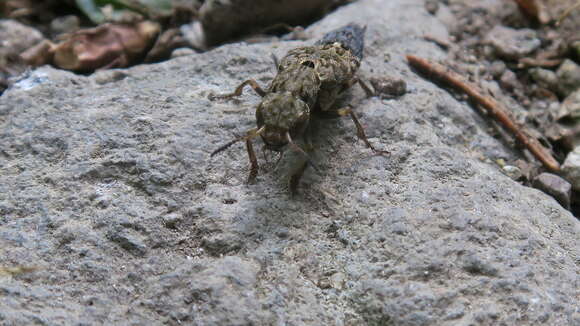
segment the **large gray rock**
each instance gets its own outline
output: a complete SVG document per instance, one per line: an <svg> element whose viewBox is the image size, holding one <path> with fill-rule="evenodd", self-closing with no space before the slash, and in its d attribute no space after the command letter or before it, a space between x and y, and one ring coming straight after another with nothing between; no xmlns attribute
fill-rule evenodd
<svg viewBox="0 0 580 326"><path fill-rule="evenodd" d="M262 168L256 185L244 185L248 170L247 154L240 144L210 160L209 152L254 125L254 108L260 99L249 91L239 102L210 102L207 94L227 92L249 77L266 86L276 72L269 54L282 55L291 48L315 41L251 45L231 44L203 54L182 57L163 63L85 77L42 67L7 91L0 99L0 265L37 267L36 272L0 277L0 323L7 325L151 324L240 325L578 325L577 298L580 231L577 220L546 194L520 185L480 158L513 160L514 154L486 132L489 126L471 107L454 99L448 92L412 73L403 58L407 52L438 60L446 55L421 37L425 30L437 37L447 37L444 26L426 12L421 0L365 0L339 9L307 30L317 37L352 20L369 26L361 77L389 76L406 80L408 93L394 101L368 97L356 86L349 101L356 109L374 145L392 152L389 156L373 156L358 139L351 120L318 121L315 159L323 171L306 173L299 195L292 199L285 188L294 157L287 155L276 169L259 155Z"/></svg>

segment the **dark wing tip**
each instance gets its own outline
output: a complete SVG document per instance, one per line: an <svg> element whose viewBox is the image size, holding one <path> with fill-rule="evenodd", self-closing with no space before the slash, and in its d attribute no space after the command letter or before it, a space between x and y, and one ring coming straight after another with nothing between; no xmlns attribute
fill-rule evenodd
<svg viewBox="0 0 580 326"><path fill-rule="evenodd" d="M359 60L362 60L364 47L364 37L367 27L354 23L349 23L349 24L325 34L322 39L317 42L317 44L326 44L338 42L342 44L346 48L350 50Z"/></svg>

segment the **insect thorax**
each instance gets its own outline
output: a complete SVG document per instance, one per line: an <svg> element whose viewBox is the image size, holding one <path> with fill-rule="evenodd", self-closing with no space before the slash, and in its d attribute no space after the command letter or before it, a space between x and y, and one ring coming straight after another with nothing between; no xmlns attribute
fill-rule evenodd
<svg viewBox="0 0 580 326"><path fill-rule="evenodd" d="M310 112L309 106L306 103L289 92L281 92L277 93L268 93L263 99L257 110L257 120L259 126L266 125L266 127L273 127L282 130L291 130L299 123L303 122L308 119Z"/></svg>

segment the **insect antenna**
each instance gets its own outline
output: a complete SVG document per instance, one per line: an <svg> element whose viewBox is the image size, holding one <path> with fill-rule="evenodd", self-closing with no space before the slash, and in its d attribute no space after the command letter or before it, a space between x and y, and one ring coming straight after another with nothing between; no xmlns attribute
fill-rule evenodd
<svg viewBox="0 0 580 326"><path fill-rule="evenodd" d="M291 148L295 151L302 155L303 157L308 163L310 165L318 172L320 172L320 171L316 164L314 164L314 163L310 157L304 150L294 143L291 137L289 132L286 132L286 137Z"/></svg>
<svg viewBox="0 0 580 326"><path fill-rule="evenodd" d="M265 129L265 127L259 128L261 129L256 128L249 130L245 136L242 136L235 139L221 146L210 154L210 158L221 152L227 149L234 144L238 142L243 141L254 138L261 134Z"/></svg>

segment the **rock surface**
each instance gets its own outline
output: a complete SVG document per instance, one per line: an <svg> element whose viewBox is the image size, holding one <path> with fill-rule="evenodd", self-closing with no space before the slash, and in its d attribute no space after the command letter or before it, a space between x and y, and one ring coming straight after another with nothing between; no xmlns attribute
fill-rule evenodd
<svg viewBox="0 0 580 326"><path fill-rule="evenodd" d="M368 26L361 77L388 76L405 80L408 93L396 99L365 98L364 92L355 86L350 99L374 144L391 152L390 156L373 156L358 139L351 120L318 121L315 158L322 172L306 171L299 197L291 198L285 188L293 160L288 154L277 168L260 157L261 170L256 185L244 185L248 170L247 156L241 144L211 160L208 153L235 135L255 126L254 109L260 98L248 91L239 102L212 102L207 99L209 92L229 92L242 81L252 77L265 86L276 72L270 54L283 55L291 48L316 41L225 45L207 53L180 57L167 62L83 77L50 68L40 68L0 96L0 260L4 267L35 266L35 272L0 277L0 325L158 324L183 325L579 325L580 317L577 308L580 228L577 220L551 197L534 189L521 186L479 158L512 160L517 156L486 132L490 125L469 106L456 100L446 91L412 73L403 59L407 52L436 60L445 56L437 46L422 39L423 32L445 39L448 30L428 13L420 0L361 0L337 10L307 30L316 37L353 20Z"/></svg>

